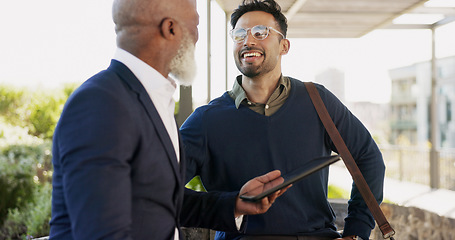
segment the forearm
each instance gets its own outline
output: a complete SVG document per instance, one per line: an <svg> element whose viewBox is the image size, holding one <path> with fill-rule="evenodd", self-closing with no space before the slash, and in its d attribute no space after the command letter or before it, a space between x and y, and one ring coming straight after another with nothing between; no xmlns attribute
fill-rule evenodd
<svg viewBox="0 0 455 240"><path fill-rule="evenodd" d="M202 192L196 192L185 188L185 194L182 211L180 218L181 225L185 227L200 227L223 231L237 231L234 214L235 204L238 192L220 193L222 192L212 192L208 193Z"/></svg>

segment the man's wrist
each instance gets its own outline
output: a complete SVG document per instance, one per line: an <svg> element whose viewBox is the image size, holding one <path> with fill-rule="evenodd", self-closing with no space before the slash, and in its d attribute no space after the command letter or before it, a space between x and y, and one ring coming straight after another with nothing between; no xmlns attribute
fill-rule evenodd
<svg viewBox="0 0 455 240"><path fill-rule="evenodd" d="M349 236L358 236L357 240L358 239L368 240L371 233L371 226L369 225L365 222L359 219L353 218L347 218L345 221L345 225L343 231L343 235L344 237Z"/></svg>

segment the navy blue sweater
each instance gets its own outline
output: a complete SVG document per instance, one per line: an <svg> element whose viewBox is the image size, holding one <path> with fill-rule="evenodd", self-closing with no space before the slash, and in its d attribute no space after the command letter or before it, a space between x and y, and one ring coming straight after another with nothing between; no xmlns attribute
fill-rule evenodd
<svg viewBox="0 0 455 240"><path fill-rule="evenodd" d="M291 92L283 106L273 116L265 116L257 113L242 105L237 109L233 100L227 93L196 110L181 127L181 132L187 157L187 169L186 176L187 182L199 174L207 191L238 191L247 180L275 169L279 169L285 174L317 157L329 155L336 150L321 122L310 99L303 82L291 78ZM293 235L314 235L332 237L339 237L334 225L335 215L327 199L328 167L298 182L276 201L266 214L248 217L246 233L250 235L270 234ZM370 187L378 202L382 201L383 182L385 169L381 153L366 128L336 97L321 85L316 85L329 112ZM358 235L367 240L375 223L371 214L354 184L349 203L348 216L345 220L345 235ZM218 239L233 239L240 233L217 233Z"/></svg>

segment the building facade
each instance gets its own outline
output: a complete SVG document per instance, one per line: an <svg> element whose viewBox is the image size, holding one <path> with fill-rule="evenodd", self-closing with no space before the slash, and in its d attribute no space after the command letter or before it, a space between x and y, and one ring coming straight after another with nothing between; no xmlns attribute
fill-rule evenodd
<svg viewBox="0 0 455 240"><path fill-rule="evenodd" d="M390 141L393 144L399 144L408 143L411 145L424 146L428 146L430 135L430 114L431 92L431 64L429 61L414 64L409 66L393 69L389 71L392 82L392 95L390 105L390 126L391 130ZM455 56L437 59L437 88L438 124L438 147L455 148L455 120L453 114L455 110Z"/></svg>
<svg viewBox="0 0 455 240"><path fill-rule="evenodd" d="M381 104L369 102L349 102L346 100L345 81L345 73L341 70L334 68L328 68L315 76L315 82L322 84L343 102L349 109L365 126L370 132L378 144L383 144L388 142L387 136L389 136L387 122L388 124L388 104Z"/></svg>
<svg viewBox="0 0 455 240"><path fill-rule="evenodd" d="M339 99L343 102L345 102L345 73L342 71L338 69L334 68L330 68L323 71L316 75L314 81L323 85L333 93Z"/></svg>

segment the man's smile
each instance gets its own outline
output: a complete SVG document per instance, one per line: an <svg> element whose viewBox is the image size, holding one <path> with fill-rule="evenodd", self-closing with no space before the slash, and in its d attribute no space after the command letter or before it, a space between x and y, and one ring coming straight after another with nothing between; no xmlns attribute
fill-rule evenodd
<svg viewBox="0 0 455 240"><path fill-rule="evenodd" d="M243 51L240 56L241 56L241 59L246 62L252 62L262 57L263 55L263 53L259 51L255 50L254 51L250 50L246 51Z"/></svg>

